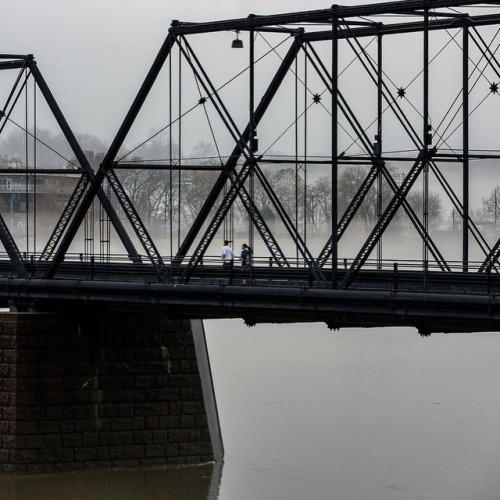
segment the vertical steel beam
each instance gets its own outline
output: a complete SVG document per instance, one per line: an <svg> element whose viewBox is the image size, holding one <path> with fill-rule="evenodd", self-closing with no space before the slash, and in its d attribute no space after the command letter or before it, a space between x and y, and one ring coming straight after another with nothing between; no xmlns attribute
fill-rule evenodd
<svg viewBox="0 0 500 500"><path fill-rule="evenodd" d="M427 8L424 11L423 49L423 133L422 131L425 158L427 153L430 143L429 104L429 12ZM423 258L424 270L427 270L428 265L429 217L429 164L426 160L423 170L423 217L424 231L423 252Z"/></svg>
<svg viewBox="0 0 500 500"><path fill-rule="evenodd" d="M376 155L372 153L372 146L365 132L340 91L337 96L338 106L341 111L370 155L373 166L356 193L337 226L337 241L339 241L347 227L350 223L361 204L364 198L380 172L385 178L391 188L396 195L398 191L398 187L392 178L383 161L378 162ZM424 241L424 229L420 220L406 199L402 199L402 205L420 236ZM328 73L325 67L312 47L311 52L318 60L318 65L311 57L311 62L327 88L331 91L331 78L323 76ZM319 266L323 267L331 254L333 245L333 234L327 242L318 257L317 260ZM434 257L439 266L443 269L450 270L432 239L429 238L428 242Z"/></svg>
<svg viewBox="0 0 500 500"><path fill-rule="evenodd" d="M248 124L243 134L237 131L237 128L219 96L196 57L194 52L190 51L190 57L185 56L204 89L209 95L221 118L237 142L239 150L239 155L244 155L251 169L255 173L279 216L311 271L311 276L319 282L325 283L325 279L315 260L303 241L298 232L269 183L266 177L259 167L254 156L248 152L248 145L251 141L250 131L252 123ZM273 249L279 248L273 237L266 230L266 226L254 204L244 196L244 189L238 187L236 192L239 196L266 244L273 255ZM230 194L226 193L223 201L213 219L213 224L217 224L223 211L228 207L228 196L233 196L230 190ZM209 226L202 241L196 252L206 246L204 242L213 237L215 226ZM229 177L234 186L241 181L241 176L234 176L234 169L229 171ZM284 64L289 68L297 56L296 50L291 46L293 58ZM259 107L254 114L255 127L261 117ZM206 82L200 78L200 74L194 65L193 60L197 63ZM181 256L175 260L176 265L181 262ZM270 87L274 87L276 79L276 74ZM205 221L206 217L202 219L200 214L196 219ZM236 136L230 125L238 132ZM223 169L218 179L225 173ZM266 99L262 98L261 103L265 103ZM272 240L268 241L270 236Z"/></svg>
<svg viewBox="0 0 500 500"><path fill-rule="evenodd" d="M415 131L400 107L390 96L390 92L385 83L383 83L384 89L384 97L386 102L401 124L416 147L420 149L423 145L420 135ZM497 244L497 250L489 250L487 242L474 223L468 218L469 227L476 241L483 251L487 256L484 262L494 262L495 259L494 254L500 253L500 238ZM433 172L449 197L458 212L463 216L463 205L458 198L435 163L431 160L430 164ZM370 66L375 71L373 64L368 56L366 62L358 56L360 61L370 75ZM362 55L365 52L355 37L352 36L359 48ZM372 76L372 80L376 83L376 78ZM427 239L432 245L432 238ZM423 232L421 236L423 240Z"/></svg>
<svg viewBox="0 0 500 500"><path fill-rule="evenodd" d="M179 49L178 64L178 128L177 133L179 154L178 155L179 168L178 175L178 184L177 188L178 192L178 222L177 245L178 250L181 243L181 236L182 200L182 171L180 168L182 164L181 152L183 144L182 141L182 107L183 95L182 88L183 90L182 70L183 68L182 63L182 59Z"/></svg>
<svg viewBox="0 0 500 500"><path fill-rule="evenodd" d="M488 55L487 61L490 66L498 77L500 77L500 73L498 70L499 63L495 55L477 31L476 27L472 27L473 37L470 28L473 24L467 16L464 20L464 30L466 28L467 40L464 40L464 50L469 51L469 40L473 41L479 50ZM500 254L500 238L498 238L493 246L486 256L479 269L479 272L489 272L498 265L498 261ZM464 147L464 163L466 158L469 166L469 133L468 135L469 125L468 116L469 112L467 112L467 117L463 117L464 127ZM470 230L476 229L473 221L468 220ZM469 102L464 100L464 115L466 105L469 109ZM480 44L475 37L479 38ZM469 63L464 61L464 65ZM467 57L463 54L464 59ZM467 86L469 86L467 78ZM475 232L471 233L475 236ZM464 32L464 37L466 36Z"/></svg>
<svg viewBox="0 0 500 500"><path fill-rule="evenodd" d="M325 284L325 279L321 270L300 236L295 226L257 163L248 146L252 138L250 134L252 123L248 123L243 133L239 132L237 127L217 92L194 53L186 42L187 47L190 51L186 58L205 91L209 96L219 115L237 143L233 159L237 162L241 155L245 156L247 164L256 175L279 216L311 272L311 276L319 282ZM274 257L279 246L272 235L267 231L266 225L255 206L245 195L244 189L238 187L243 177L235 175L236 162L231 170L227 170L227 166L233 158L229 159L217 180L216 185L225 175L237 188L236 193L240 198L267 246ZM296 57L301 44L297 40L298 34L287 55L284 59L254 114L254 130L268 106L266 95L271 88L274 95L282 80ZM224 210L228 209L233 190L225 193L223 201L214 217L193 257L197 258L206 246L206 242L213 237L216 226L219 222ZM201 210L193 225L199 222L205 223L209 215L203 215ZM184 256L178 254L174 261L176 265L180 264ZM188 265L193 266L193 258ZM212 208L213 204L208 207Z"/></svg>
<svg viewBox="0 0 500 500"><path fill-rule="evenodd" d="M377 159L377 165L379 166L379 170L377 178L377 218L379 222L382 216L383 202L382 152L383 150L382 131L383 105L383 38L381 34L378 34L377 39L377 135L375 139L375 148L374 153ZM382 269L383 246L381 237L377 247L377 265L378 269Z"/></svg>
<svg viewBox="0 0 500 500"><path fill-rule="evenodd" d="M250 163L250 200L254 199L255 190L254 175L253 168L255 161L255 154L258 149L258 143L256 126L254 117L255 109L255 33L253 29L249 29L249 34L249 114L250 136L250 156L252 161ZM251 248L254 248L254 230L255 226L254 219L251 212L249 212L249 218L250 222L249 227L249 244ZM256 214L259 220L263 220L257 209Z"/></svg>
<svg viewBox="0 0 500 500"><path fill-rule="evenodd" d="M463 125L463 204L463 260L462 267L464 272L468 271L469 247L469 155L469 65L469 34L468 25L464 24L463 28L462 73Z"/></svg>
<svg viewBox="0 0 500 500"><path fill-rule="evenodd" d="M253 190L253 177L256 164L255 156L251 149L257 149L257 141L255 137L256 128L255 113L253 109L250 113L250 119L247 126L249 131L248 144L241 141L242 135L230 114L194 52L185 39L184 41L188 52L179 44L182 53L191 67L195 76L207 94L224 124L239 147L239 155L245 156L250 172L250 189ZM251 201L252 197L243 192L240 188L236 193L247 211L252 229L256 227L272 256L279 262L287 259L282 255L276 255L276 251L279 247L272 233L268 231L267 226L255 204ZM205 243L210 235L214 237L214 228L209 226L200 244L193 255L200 255L199 250L206 247ZM224 199L220 206L219 211L224 207L230 209L227 203L228 192L224 190ZM231 182L235 181L234 169L228 174ZM181 263L182 258L178 255L175 259L176 266ZM200 213L196 218L195 222L205 216ZM211 221L219 221L219 213ZM250 235L250 241L253 242L253 230ZM228 220L224 219L224 223Z"/></svg>
<svg viewBox="0 0 500 500"><path fill-rule="evenodd" d="M390 94L386 84L384 82L384 97L388 105L405 129L414 144L420 149L424 144L420 137L413 128L399 106L394 100L389 98ZM433 172L442 186L457 210L463 214L463 206L457 197L435 163L430 159L430 165ZM486 255L494 252L489 252L487 243L478 229L472 221L468 219L469 226L475 239ZM375 72L374 65L368 57L366 62L361 59L358 54L359 59L369 74L369 66ZM428 234L428 242L431 246L430 249L436 259L436 248ZM352 36L359 48L362 54L364 54L364 50L360 45L356 38ZM377 82L376 78L372 76L372 81ZM487 257L485 261L491 261L490 257ZM424 238L423 232L421 233L422 240ZM403 203L403 206L408 205L406 203ZM499 251L500 249L500 239L499 241ZM433 251L432 246L435 250Z"/></svg>
<svg viewBox="0 0 500 500"><path fill-rule="evenodd" d="M247 125L231 154L222 171L213 186L204 204L179 249L175 261L180 264L195 240L210 212L222 190L231 173L235 168L240 157L250 138L250 126ZM300 48L300 41L296 37L293 43L283 59L281 64L255 110L254 115L254 120L255 126L257 126L267 110L274 97L290 68Z"/></svg>
<svg viewBox="0 0 500 500"><path fill-rule="evenodd" d="M294 85L294 145L295 177L294 208L295 212L294 221L295 226L299 231L299 194L298 190L299 180L299 167L300 169L298 158L298 136L299 132L298 127L298 73L299 69L298 64L298 56L295 61L294 74L295 74ZM296 253L295 257L298 263L299 254L298 253L298 248L296 248Z"/></svg>
<svg viewBox="0 0 500 500"><path fill-rule="evenodd" d="M308 165L307 161L308 149L308 108L307 103L309 87L308 84L308 60L307 51L308 47L307 44L303 46L304 54L304 102L303 107L304 105L303 146L303 153L302 155L304 163L304 169L303 167L304 177L303 211L304 230L303 228L304 240L307 246L308 230L307 203L308 203Z"/></svg>
<svg viewBox="0 0 500 500"><path fill-rule="evenodd" d="M338 237L337 233L338 213L338 103L337 97L338 93L338 20L334 14L334 10L332 7L332 22L331 65L331 79L332 83L331 102L332 113L331 122L331 159L332 163L331 168L332 185L331 202L331 226L332 248L332 280L331 285L333 289L336 289L338 284L338 271L337 267L338 253Z"/></svg>
<svg viewBox="0 0 500 500"><path fill-rule="evenodd" d="M174 215L173 204L173 170L171 168L169 174L169 197L168 201L169 221L170 256L170 260L172 260L173 254L173 219ZM172 111L173 102L172 89L172 55L168 59L168 77L169 81L168 85L169 91L169 101L168 105L169 113L169 123L172 123L173 114ZM169 127L169 158L170 164L173 164L173 132L172 127ZM167 200L165 200L164 216L166 219L167 205ZM179 147L178 157L180 157L180 149ZM180 219L177 224L180 228Z"/></svg>

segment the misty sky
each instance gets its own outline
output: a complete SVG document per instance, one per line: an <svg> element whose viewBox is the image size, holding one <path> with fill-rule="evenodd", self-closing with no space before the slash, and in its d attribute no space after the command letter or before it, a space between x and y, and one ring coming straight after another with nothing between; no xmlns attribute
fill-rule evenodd
<svg viewBox="0 0 500 500"><path fill-rule="evenodd" d="M223 0L189 0L184 2L167 0L4 0L2 4L4 11L1 36L2 46L0 53L26 54L33 53L48 84L74 132L94 135L109 143L116 134L168 31L172 20L199 22L246 17L250 14L269 14L329 8L331 4L318 0L310 0L306 3L301 0ZM406 70L404 78L393 80L402 85L411 81L419 70L415 63L422 61L418 52L413 58L396 43L394 53L384 58L386 69L391 77ZM343 90L348 93L352 88L351 105L361 101L367 88L374 89L370 82L364 87L364 80L353 78ZM495 95L482 109L492 112L494 117L500 116L500 100ZM453 83L445 88L452 89L440 105L446 109L456 90L454 86L461 82L460 75L455 75ZM441 73L444 67L441 60L432 67L432 78L441 78L454 75L452 71ZM421 50L420 34L405 38L411 49ZM478 86L481 99L494 75L490 69L481 82L485 90ZM499 123L495 122L486 127L480 137L493 134L494 144ZM388 137L405 138L398 127L395 134L390 133L391 122L387 119L386 145ZM461 57L455 45L450 44L449 52L440 57ZM372 4L372 0L345 0L342 5ZM422 96L416 92L412 97L418 106ZM476 112L478 123L486 123L486 118ZM214 50L214 59L219 62L222 56ZM227 32L227 47L234 35ZM440 114L434 111L437 123ZM152 123L151 128L158 127L159 123ZM124 146L134 146L129 140ZM472 136L479 129L474 126ZM374 118L368 113L368 120Z"/></svg>
<svg viewBox="0 0 500 500"><path fill-rule="evenodd" d="M331 4L318 0L275 0L271 2L267 0L191 0L185 1L153 0L3 0L2 44L1 53L25 54L32 53L70 125L76 133L90 133L108 141L113 138L166 35L172 20L199 22L246 17L250 14L268 14L329 8ZM369 1L344 1L345 5L373 3Z"/></svg>

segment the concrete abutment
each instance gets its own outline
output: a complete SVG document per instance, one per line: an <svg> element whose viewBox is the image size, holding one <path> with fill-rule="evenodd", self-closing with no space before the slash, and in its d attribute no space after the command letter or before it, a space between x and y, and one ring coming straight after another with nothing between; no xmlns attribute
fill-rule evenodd
<svg viewBox="0 0 500 500"><path fill-rule="evenodd" d="M223 449L206 343L201 321L196 322L171 320L160 314L129 312L98 313L88 308L84 314L49 312L10 312L0 314L0 423L1 429L0 468L3 473L43 473L84 470L99 468L161 466L203 463L223 459Z"/></svg>

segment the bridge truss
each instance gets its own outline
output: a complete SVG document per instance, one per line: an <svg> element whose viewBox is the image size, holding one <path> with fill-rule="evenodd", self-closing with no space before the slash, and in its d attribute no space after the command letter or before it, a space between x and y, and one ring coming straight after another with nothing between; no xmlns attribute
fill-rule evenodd
<svg viewBox="0 0 500 500"><path fill-rule="evenodd" d="M201 268L220 265L218 254L223 239L249 243L254 249L254 267L264 267L268 276L306 276L300 285L328 290L355 290L366 282L366 271L378 272L384 289L388 269L419 273L424 293L434 274L462 293L472 289L478 274L487 276L489 296L492 276L499 274L500 239L497 224L497 187L500 183L498 133L500 126L499 1L410 0L271 15L250 15L246 18L202 23L175 21L107 152L94 166L70 129L32 55L0 54L0 74L17 74L0 113L0 141L14 126L24 132L26 144L23 165L4 165L2 175L24 178L26 223L19 229L5 201L0 216L0 237L15 277L66 278L65 261L106 265L110 275L126 262L142 277L144 266L152 270L155 281L166 284L200 283ZM72 178L71 188L52 228L42 237L36 229L41 210L36 191L37 178L54 175ZM71 157L63 170L39 163L41 148L55 150L37 135L41 100L68 144ZM91 243L99 231L99 252ZM19 106L24 123L15 117Z"/></svg>

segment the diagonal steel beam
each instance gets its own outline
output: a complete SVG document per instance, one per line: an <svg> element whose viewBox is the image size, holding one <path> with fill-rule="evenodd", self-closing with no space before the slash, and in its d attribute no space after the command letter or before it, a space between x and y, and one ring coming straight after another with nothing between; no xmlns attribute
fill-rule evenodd
<svg viewBox="0 0 500 500"><path fill-rule="evenodd" d="M382 96L414 144L419 149L423 147L423 143L400 107L394 100L389 98L390 93L385 82L382 81L383 88L382 91ZM456 209L464 219L465 210L462 204L434 161L429 161L430 167ZM374 83L377 85L377 80L374 75L375 69L372 62L357 39L353 37L361 52L366 57L367 62L363 61L350 42L352 48L361 63ZM489 246L485 239L472 220L469 219L468 224L471 232L476 242L484 253L487 255ZM426 240L437 249L430 238ZM370 66L372 70L370 73Z"/></svg>
<svg viewBox="0 0 500 500"><path fill-rule="evenodd" d="M284 225L295 244L297 249L302 256L314 279L323 286L327 287L329 284L326 279L321 268L317 264L316 260L312 255L303 239L300 235L297 229L284 208L265 175L257 164L254 164L254 170L256 175Z"/></svg>
<svg viewBox="0 0 500 500"><path fill-rule="evenodd" d="M180 282L184 283L188 283L197 266L200 262L206 250L213 239L234 202L237 196L248 199L248 205L251 210L257 210L249 194L245 188L244 184L250 173L252 166L250 162L246 162L238 173L234 172L230 173L231 186L213 217L200 241L192 255L183 273L180 278ZM276 248L271 248L274 259L280 267L289 265L281 249L277 246ZM265 226L258 231L271 234L271 232L264 220L261 221Z"/></svg>
<svg viewBox="0 0 500 500"><path fill-rule="evenodd" d="M230 176L237 166L239 158L245 153L250 137L250 123L241 134L228 160L224 166L221 173L214 184L205 202L193 224L180 247L174 261L175 263L180 264L193 244L203 225L210 215L212 208L216 205L218 198ZM295 38L287 53L283 59L279 67L256 109L254 115L255 126L257 126L267 110L271 102L288 72L300 48L300 44L297 38Z"/></svg>
<svg viewBox="0 0 500 500"><path fill-rule="evenodd" d="M315 260L308 249L290 218L284 209L279 199L274 192L258 165L254 160L251 152L249 157L243 149L242 153L251 164L273 205L286 228L311 271L315 279L319 282L326 283L326 280L321 270L316 264ZM215 104L217 99L221 105L222 110L216 105L216 108L224 122L230 131L229 122L237 129L229 114L225 108L216 90L210 83L208 87L204 81L200 79L200 82ZM253 220L255 227L260 228L263 220L255 206L253 208L249 206L245 197L241 198L250 216ZM255 128L257 124L257 119L255 115L248 125L248 137L251 142L252 139L252 132ZM195 72L198 79L199 75L194 67L190 57L186 56L188 61ZM240 136L233 134L234 139L239 139ZM210 234L215 234L210 227L209 229ZM201 67L204 77L208 78ZM226 112L227 118L224 115L222 111ZM194 56L194 52L189 54ZM274 242L274 247L278 244ZM241 192L238 188L237 193ZM240 144L240 139L237 144Z"/></svg>
<svg viewBox="0 0 500 500"><path fill-rule="evenodd" d="M85 191L89 181L88 175L83 174L79 179L66 205L61 214L54 230L39 257L39 261L48 261L52 255L69 221Z"/></svg>
<svg viewBox="0 0 500 500"><path fill-rule="evenodd" d="M41 93L44 97L60 128L89 181L94 178L94 172L78 142L67 122L55 99L37 65L35 60L32 58L28 60L28 65ZM84 192L80 183L72 194L41 256L46 260L50 258L66 228ZM110 220L131 259L134 260L137 258L137 251L134 246L107 196L101 189L97 194L100 202L107 213Z"/></svg>
<svg viewBox="0 0 500 500"><path fill-rule="evenodd" d="M0 119L4 117L4 122L0 129L0 133L2 132L8 119L14 108L24 88L25 89L29 74L25 75L23 82L15 96L16 90L26 67L26 56L22 60L14 61L7 61L1 63L0 69L21 69L18 75L5 104L3 110L0 110ZM2 215L0 213L0 239L9 257L14 269L19 277L26 277L28 274L22 261L22 256L18 247Z"/></svg>
<svg viewBox="0 0 500 500"><path fill-rule="evenodd" d="M4 219L0 213L0 239L5 249L16 272L18 277L24 277L29 276L22 262L22 256L13 237L6 224Z"/></svg>
<svg viewBox="0 0 500 500"><path fill-rule="evenodd" d="M23 91L26 87L30 74L25 72L25 66L19 71L18 75L5 104L3 110L0 110L0 135L2 134L11 115ZM24 73L25 74L22 84L18 87L20 81ZM17 94L15 93L17 88Z"/></svg>
<svg viewBox="0 0 500 500"><path fill-rule="evenodd" d="M473 30L481 43L481 45L471 33L470 37L474 42L479 50L488 54L487 62L499 78L500 74L499 70L500 64L495 55L475 28ZM498 260L500 257L500 237L487 254L477 272L490 272L492 268L498 265Z"/></svg>
<svg viewBox="0 0 500 500"><path fill-rule="evenodd" d="M131 106L97 172L91 181L89 187L68 227L48 270L46 275L49 279L54 276L63 260L65 255L93 201L100 191L104 179L108 178L112 186L118 186L118 181L112 170L113 162L149 93L171 50L173 43L173 38L170 32L165 40ZM158 276L161 281L167 280L167 272L161 257L134 207L127 199L122 197L119 201L125 205L126 213L136 232L141 234L141 241L145 250L154 266ZM120 194L124 194L124 189Z"/></svg>
<svg viewBox="0 0 500 500"><path fill-rule="evenodd" d="M180 49L193 71L195 77L200 83L205 91L209 96L217 112L230 133L237 144L241 144L241 135L237 126L202 66L196 55L186 40L184 40L188 53L179 42ZM278 265L287 260L272 233L269 229L260 212L255 204L244 188L243 182L237 181L242 187L234 192L240 199L252 222ZM195 260L191 258L188 268L193 267L193 262L201 259L204 251L207 247L210 240L215 234L214 229L210 223L201 241L193 255ZM252 164L252 152L249 156L244 149L240 153L247 158L247 166ZM230 208L234 202L234 198L229 205L228 200L224 200L221 205L221 209ZM230 173L229 178L234 184L236 172L233 169ZM252 130L255 126L250 119L249 125L250 131L249 136L251 141L252 134ZM212 220L212 224L219 226L217 214ZM226 198L232 194L228 193Z"/></svg>
<svg viewBox="0 0 500 500"><path fill-rule="evenodd" d="M340 285L341 288L346 289L350 284L368 257L385 230L402 204L408 193L426 164L432 157L436 150L434 149L425 149L421 150L413 166L408 173L396 194L390 201L380 219L375 226L362 249L355 258L351 266L344 276Z"/></svg>
<svg viewBox="0 0 500 500"><path fill-rule="evenodd" d="M373 146L370 142L365 132L340 91L337 91L337 102L342 112L370 155L370 160L373 166L358 189L356 194L351 201L337 227L337 241L340 239L357 212L370 188L381 171L392 190L396 193L398 188L390 173L382 160L375 156L373 150ZM313 47L306 53L311 52L315 57L319 65L308 55L310 61L330 93L332 92L329 82L328 72ZM424 228L420 220L406 199L402 203L403 207L420 236L423 238L426 233ZM442 270L451 270L435 244L431 238L427 238L426 243L431 251L436 261ZM333 246L333 236L330 237L321 251L317 259L318 264L322 267L331 255Z"/></svg>

